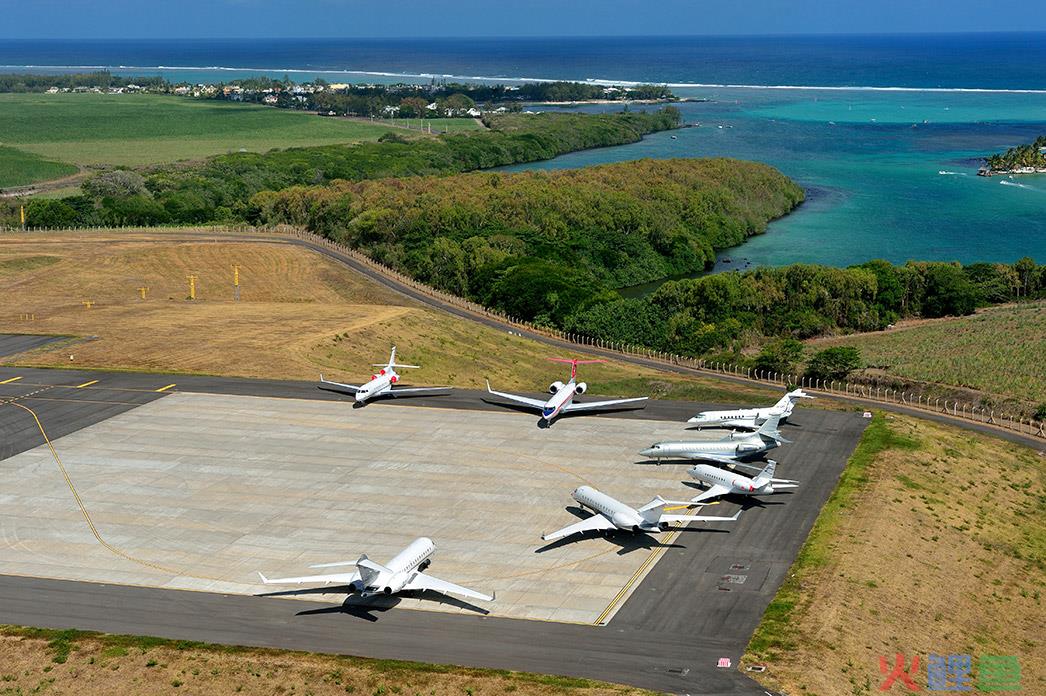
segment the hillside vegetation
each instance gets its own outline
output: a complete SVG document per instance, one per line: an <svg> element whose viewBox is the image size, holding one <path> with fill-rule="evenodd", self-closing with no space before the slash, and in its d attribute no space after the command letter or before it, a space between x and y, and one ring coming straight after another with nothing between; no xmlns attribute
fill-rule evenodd
<svg viewBox="0 0 1046 696"><path fill-rule="evenodd" d="M260 193L251 200L261 221L301 224L354 247L436 287L530 319L554 323L608 289L703 269L713 263L715 250L740 243L747 237L765 230L767 222L788 212L802 200L802 190L774 169L762 164L722 160L649 160L571 170L389 179Z"/></svg>
<svg viewBox="0 0 1046 696"><path fill-rule="evenodd" d="M138 370L311 380L321 372L350 381L370 375L368 365L387 358L389 348L396 344L402 357L424 367L418 376L428 384L451 384L461 387L483 387L485 377L502 387L539 392L563 372L545 360L550 350L540 343L423 307L314 252L287 244L179 239L178 231L85 235L66 242L42 234L0 239L0 275L6 291L0 315L0 332L53 334L83 337L24 354L0 358L0 364ZM728 387L709 379L670 377L654 371L613 362L589 367L586 376L594 394L658 395L667 398L707 400L767 399L769 391ZM233 301L233 263L240 266L241 301ZM188 301L188 274L197 275L197 301ZM140 286L149 288L144 301L137 292ZM88 310L83 300L95 302Z"/></svg>
<svg viewBox="0 0 1046 696"><path fill-rule="evenodd" d="M1046 371L1043 367L1043 352L1046 341L1046 302L1031 302L1015 305L987 308L971 316L916 323L887 331L817 340L813 345L816 349L841 345L858 347L870 373L956 386L981 392L997 403L1009 398L1046 405Z"/></svg>
<svg viewBox="0 0 1046 696"><path fill-rule="evenodd" d="M828 334L880 330L902 318L969 315L979 306L1046 294L1046 267L1025 258L1012 265L983 263L966 266L940 262L911 262L898 267L883 261L873 261L846 269L800 264L778 268L761 268L741 273L722 273L666 283L650 296L638 299L608 298L572 315L565 323L567 330L689 355L721 351L737 362L744 362L743 350L771 338L804 339Z"/></svg>
<svg viewBox="0 0 1046 696"><path fill-rule="evenodd" d="M386 133L378 142L274 150L266 153L242 152L216 156L200 164L160 167L140 173L112 173L127 179L138 177L133 186L85 186L85 195L40 202L30 207L28 225L38 227L117 224L143 225L251 220L254 212L249 203L251 195L264 190L279 190L295 185L317 185L336 179L354 180L454 173L551 158L575 150L636 142L646 133L678 126L679 111L670 107L654 113L586 114L561 113L513 114L488 118L489 130L440 136L404 135L376 125L345 121L336 122L363 129L370 136ZM268 117L331 125L334 121L293 112L218 102L184 100L185 108L239 115L260 112ZM138 150L146 145L132 140L106 146ZM94 96L90 95L9 95L29 99ZM119 132L104 125L101 130L118 138ZM118 100L126 95L99 96Z"/></svg>
<svg viewBox="0 0 1046 696"><path fill-rule="evenodd" d="M970 686L978 687L978 666L983 655L1016 656L1020 662L1022 694L1046 693L1046 653L1043 649L1042 617L1046 588L1046 460L1031 449L915 418L878 414L866 431L844 474L748 646L745 662L768 665L760 680L783 693L823 696L871 696L885 679L879 670L879 655L886 656L891 667L896 653L921 657L916 682L926 690L928 655L970 655L974 661Z"/></svg>

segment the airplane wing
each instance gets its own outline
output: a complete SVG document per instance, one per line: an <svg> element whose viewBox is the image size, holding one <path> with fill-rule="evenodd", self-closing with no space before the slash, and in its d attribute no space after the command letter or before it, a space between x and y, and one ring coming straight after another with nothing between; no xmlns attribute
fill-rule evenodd
<svg viewBox="0 0 1046 696"><path fill-rule="evenodd" d="M430 590L446 594L454 594L484 601L493 601L494 597L483 594L453 583L436 578L430 575L419 572L404 585L404 590Z"/></svg>
<svg viewBox="0 0 1046 696"><path fill-rule="evenodd" d="M756 430L759 426L755 424L754 419L736 419L734 420L725 420L718 423L716 425L724 427L741 429Z"/></svg>
<svg viewBox="0 0 1046 696"><path fill-rule="evenodd" d="M331 391L345 392L354 395L358 390L360 386L324 380L322 373L321 375L319 388Z"/></svg>
<svg viewBox="0 0 1046 696"><path fill-rule="evenodd" d="M737 458L723 455L706 454L698 453L693 453L691 454L682 454L681 456L693 460L702 461L706 461L719 464L728 465L737 464Z"/></svg>
<svg viewBox="0 0 1046 696"><path fill-rule="evenodd" d="M384 394L391 396L406 395L439 394L446 394L453 388L449 387L422 387L398 388L394 387Z"/></svg>
<svg viewBox="0 0 1046 696"><path fill-rule="evenodd" d="M296 577L269 579L258 570L258 574L264 584L327 584L348 585L360 579L359 572L315 575Z"/></svg>
<svg viewBox="0 0 1046 696"><path fill-rule="evenodd" d="M545 405L545 402L521 396L495 391L490 388L489 381L487 381L487 387L488 393L519 403L538 409L543 409Z"/></svg>
<svg viewBox="0 0 1046 696"><path fill-rule="evenodd" d="M695 497L691 499L691 503L697 503L724 495L729 493L730 489L725 486L718 484L713 484L712 486Z"/></svg>
<svg viewBox="0 0 1046 696"><path fill-rule="evenodd" d="M614 529L615 525L608 519L602 515L595 514L590 517L551 533L542 535L543 541L551 541L585 531L590 531Z"/></svg>
<svg viewBox="0 0 1046 696"><path fill-rule="evenodd" d="M671 515L665 514L661 515L659 522L681 522L685 523L694 521L713 522L735 521L739 519L742 510L738 510L732 517L718 516L684 515Z"/></svg>
<svg viewBox="0 0 1046 696"><path fill-rule="evenodd" d="M589 410L593 410L625 404L648 401L648 397L633 398L581 403L572 403L562 409L565 412L575 412ZM636 408L645 408L645 403L641 406L636 406Z"/></svg>

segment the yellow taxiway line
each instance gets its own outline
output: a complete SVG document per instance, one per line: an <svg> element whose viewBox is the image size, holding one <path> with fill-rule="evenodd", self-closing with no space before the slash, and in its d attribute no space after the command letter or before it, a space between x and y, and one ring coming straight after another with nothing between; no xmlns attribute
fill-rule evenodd
<svg viewBox="0 0 1046 696"><path fill-rule="evenodd" d="M95 380L89 381L79 385L75 386L76 389L82 389L90 386L99 382L101 380Z"/></svg>
<svg viewBox="0 0 1046 696"><path fill-rule="evenodd" d="M0 385L5 384L6 384L17 381L22 379L21 375L16 377L10 378L6 380L0 381Z"/></svg>
<svg viewBox="0 0 1046 696"><path fill-rule="evenodd" d="M155 392L164 392L170 389L175 386L176 386L176 383L172 383L160 388L156 389Z"/></svg>

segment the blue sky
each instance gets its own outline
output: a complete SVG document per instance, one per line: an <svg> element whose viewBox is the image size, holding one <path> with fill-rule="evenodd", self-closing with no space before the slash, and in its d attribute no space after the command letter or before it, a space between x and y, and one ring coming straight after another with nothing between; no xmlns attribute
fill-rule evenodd
<svg viewBox="0 0 1046 696"><path fill-rule="evenodd" d="M192 38L215 37L367 37L653 35L876 33L998 31L1046 31L1046 2L969 0L647 0L99 0L0 0L1 36L13 38Z"/></svg>

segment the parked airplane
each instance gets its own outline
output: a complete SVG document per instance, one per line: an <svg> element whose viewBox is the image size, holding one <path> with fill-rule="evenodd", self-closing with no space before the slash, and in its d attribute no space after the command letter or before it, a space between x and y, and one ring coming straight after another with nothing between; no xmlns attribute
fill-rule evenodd
<svg viewBox="0 0 1046 696"><path fill-rule="evenodd" d="M781 436L778 427L781 415L774 414L769 417L757 431L740 435L733 433L719 440L707 441L673 442L659 442L639 453L644 456L657 459L658 463L663 459L693 459L728 464L749 459L789 442Z"/></svg>
<svg viewBox="0 0 1046 696"><path fill-rule="evenodd" d="M606 533L618 530L637 532L657 533L668 530L670 523L679 522L705 521L712 522L735 521L740 517L740 510L733 517L664 514L666 506L675 504L658 496L646 505L638 509L633 508L603 493L588 486L580 486L571 493L571 497L583 507L589 508L597 513L581 521L554 532L542 536L543 541L551 541L575 534L590 531L600 531ZM685 507L689 503L677 503Z"/></svg>
<svg viewBox="0 0 1046 696"><path fill-rule="evenodd" d="M785 489L797 488L798 481L773 478L776 467L775 460L769 460L765 468L753 478L736 472L705 464L698 464L688 470L688 475L709 487L697 496L691 499L690 503L699 503L728 494L743 495L757 495L772 494Z"/></svg>
<svg viewBox="0 0 1046 696"><path fill-rule="evenodd" d="M587 384L576 380L578 364L602 363L604 360L589 360L549 358L553 362L567 363L571 365L571 378L566 384L560 381L553 382L548 389L553 396L546 401L500 392L492 390L487 380L487 388L489 393L540 411L542 420L550 424L560 413L574 413L612 407L620 407L625 404L636 404L647 401L647 397L632 398L582 403L573 403L573 398L577 395L583 395L587 390ZM623 408L645 408L645 403L641 405L625 406Z"/></svg>
<svg viewBox="0 0 1046 696"><path fill-rule="evenodd" d="M393 346L389 360L386 364L376 364L372 366L381 368L379 372L372 375L370 380L362 385L352 385L325 380L321 373L319 388L331 391L350 394L359 403L364 403L369 400L378 397L386 397L432 395L444 394L449 393L451 387L421 387L417 388L401 387L394 387L399 381L400 377L395 368L406 369L418 369L420 366L395 363L397 347Z"/></svg>
<svg viewBox="0 0 1046 696"><path fill-rule="evenodd" d="M802 389L795 389L782 397L775 405L768 407L735 410L731 411L704 411L689 419L687 422L701 427L714 426L755 430L761 425L772 415L777 414L781 416L781 421L787 420L799 399L806 398L815 398L805 393Z"/></svg>
<svg viewBox="0 0 1046 696"><path fill-rule="evenodd" d="M422 573L429 566L436 546L430 539L423 537L415 540L384 566L369 560L365 554L356 561L337 562L310 566L315 569L355 565L356 569L352 572L270 579L259 571L259 575L265 584L319 584L345 586L350 593L356 593L366 598L382 594L386 595L413 590L429 590L445 594L455 594L484 601L493 601L495 598Z"/></svg>

